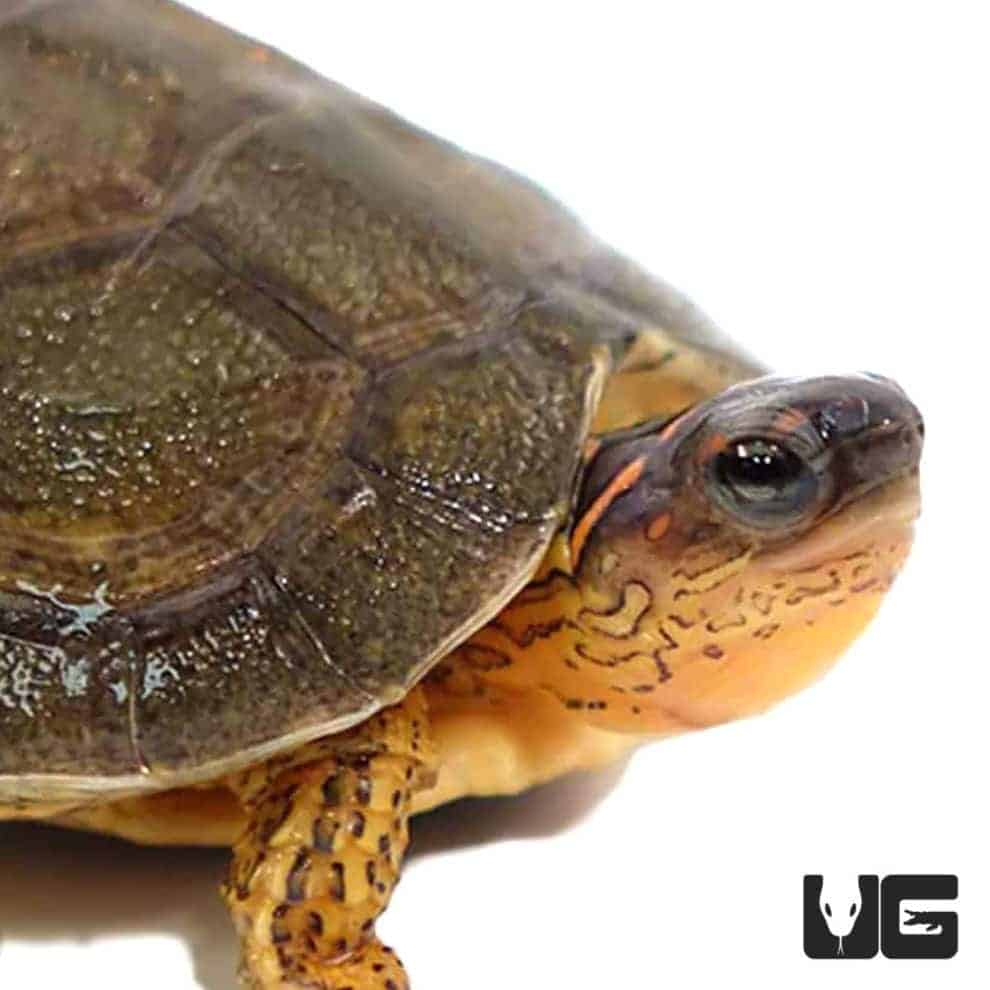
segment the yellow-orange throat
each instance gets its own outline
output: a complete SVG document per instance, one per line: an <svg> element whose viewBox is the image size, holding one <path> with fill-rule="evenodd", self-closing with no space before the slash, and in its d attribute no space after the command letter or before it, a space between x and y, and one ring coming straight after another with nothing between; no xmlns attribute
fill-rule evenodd
<svg viewBox="0 0 990 990"><path fill-rule="evenodd" d="M499 616L458 649L442 667L447 690L468 692L538 690L547 692L595 726L625 733L666 734L753 714L807 685L828 668L872 618L909 550L917 501L915 477L889 485L849 508L795 544L767 552L722 533L707 541L688 546L675 525L649 526L626 541L587 553L575 572L571 557L573 542L559 536L538 575Z"/></svg>

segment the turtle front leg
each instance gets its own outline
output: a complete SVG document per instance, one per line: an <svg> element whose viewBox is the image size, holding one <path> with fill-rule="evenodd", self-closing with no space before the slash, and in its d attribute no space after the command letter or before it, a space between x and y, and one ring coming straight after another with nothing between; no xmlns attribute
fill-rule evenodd
<svg viewBox="0 0 990 990"><path fill-rule="evenodd" d="M408 839L408 820L413 792L432 783L434 760L424 698L418 688L400 705L387 709L349 732L316 741L231 779L230 784L244 804L250 820L235 844L229 878L222 891L242 941L241 979L253 990L407 990L409 983L400 960L375 937L374 925L396 885Z"/></svg>

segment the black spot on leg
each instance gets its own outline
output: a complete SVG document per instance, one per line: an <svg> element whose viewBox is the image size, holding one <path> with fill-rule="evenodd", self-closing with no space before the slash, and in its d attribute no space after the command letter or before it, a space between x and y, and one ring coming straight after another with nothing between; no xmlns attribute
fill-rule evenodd
<svg viewBox="0 0 990 990"><path fill-rule="evenodd" d="M313 846L317 851L327 853L334 851L335 839L340 826L339 822L320 818L315 821L313 827Z"/></svg>
<svg viewBox="0 0 990 990"><path fill-rule="evenodd" d="M357 838L362 837L365 831L366 821L364 814L357 810L353 815L350 826L351 835Z"/></svg>
<svg viewBox="0 0 990 990"><path fill-rule="evenodd" d="M268 845L271 839L280 827L287 821L293 810L297 788L294 784L276 793L268 804L273 804L278 810L276 814L263 817L256 830L257 842L263 846Z"/></svg>
<svg viewBox="0 0 990 990"><path fill-rule="evenodd" d="M334 861L331 865L331 878L329 888L329 893L331 897L338 902L343 903L346 897L345 874L344 864L339 861Z"/></svg>
<svg viewBox="0 0 990 990"><path fill-rule="evenodd" d="M287 876L286 885L286 900L290 903L298 903L304 900L306 896L306 880L311 864L310 856L307 851L304 849L299 851L293 864Z"/></svg>
<svg viewBox="0 0 990 990"><path fill-rule="evenodd" d="M337 807L341 802L341 796L340 777L339 773L335 772L327 777L322 786L322 794L325 805L329 807Z"/></svg>
<svg viewBox="0 0 990 990"><path fill-rule="evenodd" d="M285 917L289 910L289 905L285 903L281 903L272 911L272 919L270 927L270 935L272 943L277 946L290 941L291 935L284 923Z"/></svg>

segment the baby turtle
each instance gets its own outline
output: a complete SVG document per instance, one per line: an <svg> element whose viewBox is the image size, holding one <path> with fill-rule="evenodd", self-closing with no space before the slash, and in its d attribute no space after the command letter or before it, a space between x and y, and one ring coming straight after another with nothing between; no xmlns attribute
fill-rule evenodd
<svg viewBox="0 0 990 990"><path fill-rule="evenodd" d="M269 49L163 0L26 0L0 13L0 413L0 817L45 819L156 843L233 843L233 861L224 894L242 941L244 982L254 988L397 990L408 978L373 929L398 879L411 814L466 795L510 794L572 769L599 765L644 740L757 712L815 679L871 618L907 553L916 508L922 420L898 386L872 374L797 380L769 376L680 296L600 243L550 198L508 171L455 149Z"/></svg>

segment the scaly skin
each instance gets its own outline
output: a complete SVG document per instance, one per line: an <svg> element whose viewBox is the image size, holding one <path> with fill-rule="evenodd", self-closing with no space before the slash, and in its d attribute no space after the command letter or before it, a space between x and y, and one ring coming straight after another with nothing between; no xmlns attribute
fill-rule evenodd
<svg viewBox="0 0 990 990"><path fill-rule="evenodd" d="M229 877L223 892L242 943L242 980L250 990L403 990L409 986L400 960L374 935L374 923L390 900L408 842L408 821L413 793L431 780L434 759L423 693L416 690L401 704L383 712L352 731L316 742L287 757L276 759L230 779L230 787L240 798L248 817L247 826L235 843Z"/></svg>

